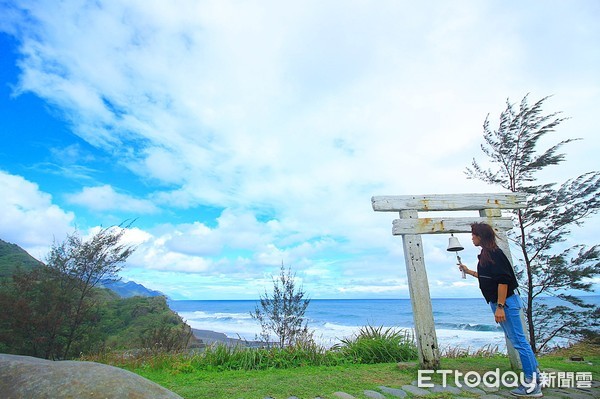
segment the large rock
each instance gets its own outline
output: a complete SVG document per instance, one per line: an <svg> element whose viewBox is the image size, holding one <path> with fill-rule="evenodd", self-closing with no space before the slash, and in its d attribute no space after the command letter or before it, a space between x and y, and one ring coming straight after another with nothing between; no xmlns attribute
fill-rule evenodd
<svg viewBox="0 0 600 399"><path fill-rule="evenodd" d="M157 399L182 399L180 396L138 375L128 371L107 365L92 362L70 361L51 361L32 357L0 354L0 399L21 399L44 398L61 399L65 398L82 399L92 398L97 399L144 399L148 398Z"/></svg>

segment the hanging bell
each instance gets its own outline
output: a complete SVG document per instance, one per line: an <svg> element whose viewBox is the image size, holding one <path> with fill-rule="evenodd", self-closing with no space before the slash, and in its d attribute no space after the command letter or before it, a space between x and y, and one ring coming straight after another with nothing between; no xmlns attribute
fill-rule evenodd
<svg viewBox="0 0 600 399"><path fill-rule="evenodd" d="M463 250L464 248L460 243L457 237L453 236L453 234L451 234L451 236L449 239L449 244L447 250L447 251L451 251L455 252Z"/></svg>

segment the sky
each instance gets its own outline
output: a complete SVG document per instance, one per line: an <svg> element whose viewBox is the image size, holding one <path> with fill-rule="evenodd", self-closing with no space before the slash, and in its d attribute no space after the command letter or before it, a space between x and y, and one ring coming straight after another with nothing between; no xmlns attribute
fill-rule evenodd
<svg viewBox="0 0 600 399"><path fill-rule="evenodd" d="M395 213L372 211L371 196L396 195L495 193L503 190L466 177L465 170L474 158L482 161L483 123L488 115L494 128L507 102L518 104L527 94L531 103L550 95L543 108L546 113L561 111L568 119L541 144L551 145L567 138L582 138L563 147L567 161L539 176L542 181L560 182L598 168L600 89L600 4L597 0L553 1L302 1L84 1L0 1L0 238L21 246L42 261L53 243L76 231L85 236L103 227L134 221L125 239L138 247L119 275L178 299L256 299L269 289L282 264L291 269L309 298L409 298L401 237L391 235ZM480 297L475 279L461 280L446 235L422 236L431 297ZM570 243L598 244L600 218L596 215L569 237ZM463 262L474 268L477 251L468 235L460 234Z"/></svg>

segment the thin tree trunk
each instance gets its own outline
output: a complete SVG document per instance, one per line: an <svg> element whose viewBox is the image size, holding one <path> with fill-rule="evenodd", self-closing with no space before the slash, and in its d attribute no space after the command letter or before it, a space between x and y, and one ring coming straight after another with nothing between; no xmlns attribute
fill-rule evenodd
<svg viewBox="0 0 600 399"><path fill-rule="evenodd" d="M530 344L534 353L537 353L536 346L535 331L533 323L533 313L532 309L533 305L533 279L531 267L531 261L528 256L525 238L525 232L522 211L518 210L519 227L521 235L521 247L524 258L525 265L527 276L527 300L526 317L528 326L529 338Z"/></svg>

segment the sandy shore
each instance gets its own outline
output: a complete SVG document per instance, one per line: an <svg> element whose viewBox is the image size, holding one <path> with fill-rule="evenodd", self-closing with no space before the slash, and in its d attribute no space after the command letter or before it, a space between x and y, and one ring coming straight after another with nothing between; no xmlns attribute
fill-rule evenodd
<svg viewBox="0 0 600 399"><path fill-rule="evenodd" d="M257 341L249 341L241 339L231 338L228 337L223 333L207 330L196 329L192 328L193 333L195 338L202 341L204 344L209 345L222 343L231 346L260 347L261 343Z"/></svg>

